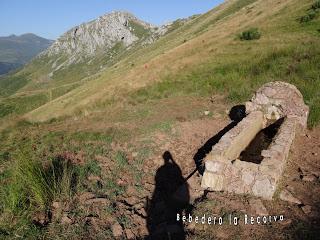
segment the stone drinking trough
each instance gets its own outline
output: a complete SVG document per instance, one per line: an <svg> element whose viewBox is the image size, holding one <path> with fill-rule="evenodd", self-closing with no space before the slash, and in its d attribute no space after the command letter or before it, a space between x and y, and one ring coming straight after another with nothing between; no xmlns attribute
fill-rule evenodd
<svg viewBox="0 0 320 240"><path fill-rule="evenodd" d="M203 175L201 184L202 188L217 191L222 191L233 192L239 194L249 194L271 200L276 190L277 184L282 175L296 132L306 129L309 109L304 103L302 95L296 87L290 84L282 82L272 82L264 85L257 91L251 101L245 103L247 116L241 120L236 126L226 133L212 149L205 159L205 171ZM269 139L267 142L259 140L260 135L269 135ZM252 151L258 151L258 156L251 156L255 159L249 159ZM261 145L264 145L265 149L259 149Z"/></svg>

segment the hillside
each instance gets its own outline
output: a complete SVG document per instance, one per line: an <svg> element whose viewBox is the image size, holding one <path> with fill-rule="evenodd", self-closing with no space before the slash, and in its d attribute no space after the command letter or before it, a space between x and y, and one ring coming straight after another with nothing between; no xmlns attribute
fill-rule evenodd
<svg viewBox="0 0 320 240"><path fill-rule="evenodd" d="M0 37L0 75L4 74L10 71L22 66L38 54L49 47L54 41L43 38L31 33L26 33L28 34L23 34L19 36L12 35L5 37Z"/></svg>
<svg viewBox="0 0 320 240"><path fill-rule="evenodd" d="M90 81L103 72L110 70L112 66L133 53L137 50L145 48L149 45L151 45L160 38L178 28L191 19L179 19L173 22L157 27L140 20L131 14L126 12L112 12L104 15L95 20L76 26L65 33L60 37L45 51L36 57L21 70L16 73L6 76L0 78L0 96L5 97L1 102L0 98L0 107L3 111L2 116L12 115L25 113L63 95L85 83ZM132 62L127 63L132 67L136 64Z"/></svg>
<svg viewBox="0 0 320 240"><path fill-rule="evenodd" d="M9 96L17 92L20 93L26 92L30 93L37 92L45 92L50 89L50 99L58 97L75 88L83 83L99 72L103 72L131 52L151 44L162 36L183 24L188 19L180 19L172 23L157 27L140 20L131 14L126 12L113 12L104 15L95 20L76 26L65 33L61 36L45 51L35 58L22 70L14 74L0 78L0 95L5 96Z"/></svg>
<svg viewBox="0 0 320 240"><path fill-rule="evenodd" d="M320 2L312 0L229 0L208 12L159 27L146 23L125 12L113 12L74 27L65 33L47 50L34 59L21 70L0 79L0 238L49 239L144 239L151 232L174 234L165 204L158 195L158 181L166 162L175 163L174 168L177 174L164 173L159 179L172 189L194 171L196 157L207 151L207 145L229 125L228 112L233 106L247 101L262 84L271 81L284 81L297 85L310 109L307 132L298 136L290 154L287 167L278 191L288 187L304 204L293 204L280 200L278 195L271 201L256 199L246 195L238 195L221 192L207 192L199 188L201 176L197 173L188 179L188 212L201 216L208 213L226 218L231 214L238 217L244 213L255 214L262 210L270 215L284 214L285 222L262 225L208 226L189 224L183 225L184 239L314 239L319 231L319 157L320 85ZM302 180L305 175L314 177L309 181ZM251 203L259 201L258 211Z"/></svg>
<svg viewBox="0 0 320 240"><path fill-rule="evenodd" d="M231 1L212 11L189 21L182 27L165 36L155 43L128 54L114 66L89 77L93 80L62 97L51 102L27 115L27 118L33 121L44 121L73 113L80 110L88 110L93 103L108 101L115 96L115 92L121 91L128 92L167 79L187 79L191 72L196 77L187 82L197 84L195 80L200 75L204 84L214 91L222 88L221 78L227 83L223 91L231 95L234 88L229 82L233 81L240 89L235 94L240 96L229 96L232 98L239 98L243 99L262 82L281 78L294 83L304 92L308 92L307 100L312 103L318 101L315 93L309 93L309 88L300 81L306 77L317 78L315 70L308 71L314 76L306 76L302 71L293 71L288 74L286 68L296 64L295 55L301 55L314 49L318 39L316 25L317 20L306 24L301 24L297 19L304 14L307 4L293 10L295 2L280 2L271 9L267 9L266 3L256 2L249 8L245 6L253 1L246 1L234 2ZM264 36L260 40L252 42L239 41L236 35L251 27L258 27ZM301 63L293 69L303 67L314 60L302 59ZM259 65L265 65L266 71L254 69ZM250 67L237 63L250 62ZM221 76L221 71L232 69ZM178 82L169 80L169 84L175 84ZM300 44L302 37L305 44ZM272 65L278 68L272 70ZM309 66L313 68L317 66Z"/></svg>

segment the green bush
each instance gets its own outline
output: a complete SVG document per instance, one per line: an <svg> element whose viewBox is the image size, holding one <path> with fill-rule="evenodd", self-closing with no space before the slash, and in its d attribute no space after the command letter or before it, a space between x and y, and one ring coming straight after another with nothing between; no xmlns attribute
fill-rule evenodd
<svg viewBox="0 0 320 240"><path fill-rule="evenodd" d="M241 41L242 40L252 40L259 39L261 36L261 34L257 28L252 28L250 29L245 31L241 33L239 37Z"/></svg>
<svg viewBox="0 0 320 240"><path fill-rule="evenodd" d="M307 14L301 17L300 20L301 23L305 23L310 21L314 19L317 15L317 11L313 9L310 9L307 13Z"/></svg>
<svg viewBox="0 0 320 240"><path fill-rule="evenodd" d="M305 15L300 18L300 23L305 23L311 21L310 17L307 15Z"/></svg>
<svg viewBox="0 0 320 240"><path fill-rule="evenodd" d="M312 9L317 10L315 9L320 9L320 0L316 1L312 6Z"/></svg>
<svg viewBox="0 0 320 240"><path fill-rule="evenodd" d="M319 12L320 6L320 0L319 0L315 2L307 12L304 16L300 17L300 23L305 23L309 22L317 17L317 16Z"/></svg>

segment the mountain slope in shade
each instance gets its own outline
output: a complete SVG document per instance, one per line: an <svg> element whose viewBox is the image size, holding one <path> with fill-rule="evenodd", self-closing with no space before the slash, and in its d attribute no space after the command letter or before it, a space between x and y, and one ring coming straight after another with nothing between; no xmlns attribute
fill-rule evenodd
<svg viewBox="0 0 320 240"><path fill-rule="evenodd" d="M0 74L4 74L25 64L38 54L50 46L54 41L43 38L31 33L27 33L19 36L12 35L5 37L0 37Z"/></svg>

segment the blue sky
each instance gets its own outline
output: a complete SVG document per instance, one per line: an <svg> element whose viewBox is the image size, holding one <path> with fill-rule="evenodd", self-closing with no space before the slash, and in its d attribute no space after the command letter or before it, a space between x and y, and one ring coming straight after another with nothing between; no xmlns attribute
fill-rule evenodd
<svg viewBox="0 0 320 240"><path fill-rule="evenodd" d="M18 35L31 32L46 38L55 39L73 26L92 20L108 12L115 10L125 10L131 12L139 18L148 22L158 25L174 20L178 18L187 17L199 13L203 13L223 2L223 0L27 0L0 0L0 36L6 36L12 34Z"/></svg>

